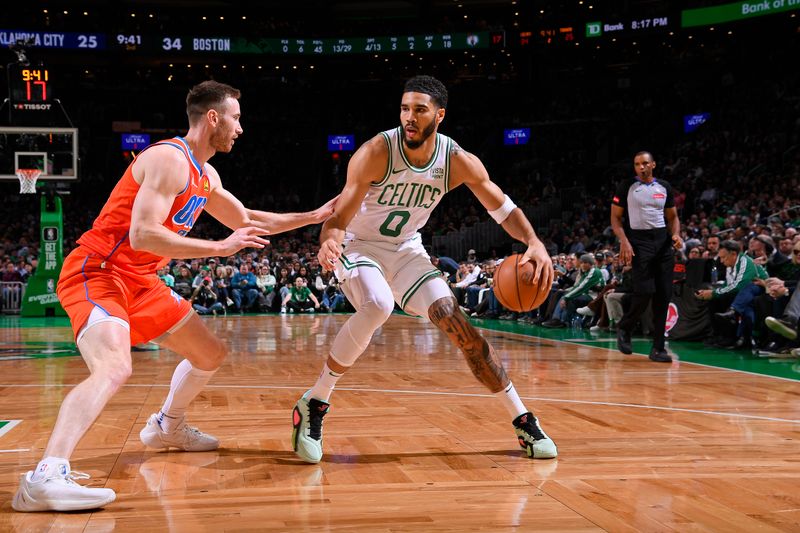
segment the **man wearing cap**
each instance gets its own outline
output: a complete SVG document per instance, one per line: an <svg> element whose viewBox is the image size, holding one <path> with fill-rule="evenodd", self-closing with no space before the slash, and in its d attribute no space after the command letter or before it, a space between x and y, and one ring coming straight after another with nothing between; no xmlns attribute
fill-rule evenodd
<svg viewBox="0 0 800 533"><path fill-rule="evenodd" d="M589 292L596 294L605 284L600 269L595 266L594 255L586 253L580 257L580 271L573 287L562 296L553 313L553 318L542 323L543 327L558 328L565 327L575 315L576 309L589 303L594 298Z"/></svg>
<svg viewBox="0 0 800 533"><path fill-rule="evenodd" d="M191 286L193 290L199 287L204 279L211 276L211 268L207 265L202 265L198 271L196 276L193 279Z"/></svg>
<svg viewBox="0 0 800 533"><path fill-rule="evenodd" d="M679 250L683 248L678 217L670 184L653 176L656 163L650 152L641 151L634 156L634 168L636 176L621 183L613 198L611 209L611 226L620 243L620 258L624 264L632 264L633 294L630 306L618 324L617 338L619 351L626 354L632 353L631 334L634 326L652 301L653 323L653 344L649 359L659 362L671 362L671 356L666 352L664 334L668 307L671 295L674 258L673 247Z"/></svg>
<svg viewBox="0 0 800 533"><path fill-rule="evenodd" d="M595 263L603 278L604 284L608 283L611 277L611 273L610 269L607 269L605 263L605 255L601 252L596 252L594 255Z"/></svg>

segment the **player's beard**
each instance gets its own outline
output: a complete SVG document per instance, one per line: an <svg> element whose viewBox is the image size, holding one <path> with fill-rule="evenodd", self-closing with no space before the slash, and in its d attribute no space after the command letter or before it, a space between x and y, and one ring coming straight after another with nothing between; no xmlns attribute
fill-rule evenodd
<svg viewBox="0 0 800 533"><path fill-rule="evenodd" d="M416 149L420 147L434 132L436 128L436 123L432 120L428 127L421 131L420 139L412 141L408 140L405 134L405 129L404 132L403 139L406 146L410 149Z"/></svg>
<svg viewBox="0 0 800 533"><path fill-rule="evenodd" d="M230 132L218 129L214 131L210 139L210 143L212 147L217 152L227 153L231 151L230 138Z"/></svg>

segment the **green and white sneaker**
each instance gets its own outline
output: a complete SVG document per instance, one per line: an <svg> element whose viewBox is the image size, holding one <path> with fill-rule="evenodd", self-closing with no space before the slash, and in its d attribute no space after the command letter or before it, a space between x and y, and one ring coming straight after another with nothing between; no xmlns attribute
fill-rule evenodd
<svg viewBox="0 0 800 533"><path fill-rule="evenodd" d="M304 461L310 463L319 463L322 458L322 422L330 407L329 403L313 398L307 399L308 393L307 391L297 402L293 410L292 417L293 427L292 442L295 453Z"/></svg>
<svg viewBox="0 0 800 533"><path fill-rule="evenodd" d="M528 457L536 459L548 459L557 457L558 454L556 445L544 432L541 428L537 419L530 411L517 417L513 423L520 447L526 450Z"/></svg>

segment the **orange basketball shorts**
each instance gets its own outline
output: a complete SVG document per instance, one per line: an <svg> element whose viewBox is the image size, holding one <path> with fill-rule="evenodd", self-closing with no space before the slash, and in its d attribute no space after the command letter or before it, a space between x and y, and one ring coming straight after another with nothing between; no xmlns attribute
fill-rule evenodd
<svg viewBox="0 0 800 533"><path fill-rule="evenodd" d="M155 274L144 276L128 272L83 247L77 247L65 260L57 286L57 295L70 320L75 338L86 323L94 308L98 308L106 314L123 320L129 324L131 346L152 340L167 332L192 312L191 304L165 285Z"/></svg>

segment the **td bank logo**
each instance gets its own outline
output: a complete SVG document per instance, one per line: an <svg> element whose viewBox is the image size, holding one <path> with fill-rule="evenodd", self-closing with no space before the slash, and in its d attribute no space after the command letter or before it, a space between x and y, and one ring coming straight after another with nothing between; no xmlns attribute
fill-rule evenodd
<svg viewBox="0 0 800 533"><path fill-rule="evenodd" d="M590 22L586 24L586 37L589 38L594 37L598 37L602 35L602 22Z"/></svg>

